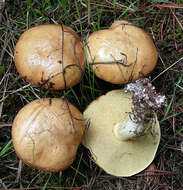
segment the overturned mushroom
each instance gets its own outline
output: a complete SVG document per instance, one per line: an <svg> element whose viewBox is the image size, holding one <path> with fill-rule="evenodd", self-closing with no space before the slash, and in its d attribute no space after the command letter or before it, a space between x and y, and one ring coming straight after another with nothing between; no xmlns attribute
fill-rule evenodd
<svg viewBox="0 0 183 190"><path fill-rule="evenodd" d="M156 93L153 86L151 84L148 79L140 79L135 83L131 83L123 90L114 90L107 93L107 94L100 97L89 105L84 112L84 117L88 123L88 128L85 133L83 144L90 150L94 160L101 167L108 173L117 176L131 176L145 169L154 159L160 140L160 127L154 110L165 104L165 96Z"/></svg>
<svg viewBox="0 0 183 190"><path fill-rule="evenodd" d="M19 40L16 45L14 54L16 67L21 77L36 85L41 85L46 88L57 89L55 90L63 89L74 86L80 81L84 71L85 65L85 57L84 52L83 45L79 37L74 30L69 27L53 24L47 24L34 27L24 32L21 36Z"/></svg>
<svg viewBox="0 0 183 190"><path fill-rule="evenodd" d="M42 99L36 100L28 104L19 111L13 123L12 132L12 136L14 148L19 158L28 165L35 168L46 171L52 172L56 172L64 169L70 166L74 160L76 155L77 150L82 138L85 128L83 117L79 110L71 104L65 100L56 98L51 99Z"/></svg>
<svg viewBox="0 0 183 190"><path fill-rule="evenodd" d="M154 44L152 40L148 34L144 31L138 27L124 20L120 20L113 23L109 29L97 31L93 33L88 37L87 44L87 53L89 62L92 66L93 70L97 77L108 82L115 84L119 84L131 82L136 80L141 77L143 77L150 73L154 68L157 62L158 54Z"/></svg>

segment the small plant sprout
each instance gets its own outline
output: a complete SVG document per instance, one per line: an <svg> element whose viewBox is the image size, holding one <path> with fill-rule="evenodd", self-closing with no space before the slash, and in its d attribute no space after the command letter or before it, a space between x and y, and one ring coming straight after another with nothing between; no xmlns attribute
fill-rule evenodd
<svg viewBox="0 0 183 190"><path fill-rule="evenodd" d="M148 78L142 78L133 83L127 84L123 90L113 90L95 100L88 106L84 112L84 117L86 121L90 121L83 140L83 144L90 149L92 155L96 163L108 173L117 176L131 176L145 169L154 159L160 140L160 128L156 113L156 110L166 104L166 99L164 95L157 93Z"/></svg>

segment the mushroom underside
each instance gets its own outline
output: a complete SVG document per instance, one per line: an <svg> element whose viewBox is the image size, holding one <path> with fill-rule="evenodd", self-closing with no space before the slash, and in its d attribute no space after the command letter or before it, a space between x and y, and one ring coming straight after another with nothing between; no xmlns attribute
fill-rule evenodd
<svg viewBox="0 0 183 190"><path fill-rule="evenodd" d="M125 177L134 175L145 169L153 160L155 156L159 144L160 138L160 128L157 118L154 122L152 130L147 134L136 139L132 140L121 141L114 136L113 128L117 123L122 122L128 117L131 110L132 103L131 94L122 92L122 90L113 90L102 96L95 101L90 104L84 112L84 117L86 121L88 121L89 125L84 137L83 143L90 151L95 162L108 173L117 176L123 176Z"/></svg>

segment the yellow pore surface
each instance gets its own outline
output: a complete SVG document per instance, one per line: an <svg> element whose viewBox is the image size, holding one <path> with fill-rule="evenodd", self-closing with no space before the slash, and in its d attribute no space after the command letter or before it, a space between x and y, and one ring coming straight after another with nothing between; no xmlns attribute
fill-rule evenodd
<svg viewBox="0 0 183 190"><path fill-rule="evenodd" d="M153 160L159 144L160 138L160 129L158 121L156 119L156 123L153 127L153 134L149 133L144 136L140 137L135 140L122 141L117 138L113 133L113 129L116 124L125 120L129 117L129 113L131 110L132 102L131 95L122 92L122 90L113 90L104 95L100 97L96 100L91 103L84 112L84 116L85 120L89 122L89 126L85 133L83 144L90 150L93 157L96 163L108 173L117 176L131 176L145 169Z"/></svg>

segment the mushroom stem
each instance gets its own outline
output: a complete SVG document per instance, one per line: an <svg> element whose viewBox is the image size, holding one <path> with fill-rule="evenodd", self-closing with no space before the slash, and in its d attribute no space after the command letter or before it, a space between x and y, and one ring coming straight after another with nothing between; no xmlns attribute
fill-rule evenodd
<svg viewBox="0 0 183 190"><path fill-rule="evenodd" d="M132 140L137 138L138 137L143 135L145 130L145 126L141 124L136 123L129 118L128 119L122 122L117 123L114 127L114 133L116 137L120 140Z"/></svg>
<svg viewBox="0 0 183 190"><path fill-rule="evenodd" d="M153 87L149 79L147 78L142 78L133 83L127 84L125 88L124 87L124 92L128 92L132 93L132 108L127 119L126 118L123 122L119 122L115 125L113 130L116 137L121 140L128 140L137 139L137 138L145 135L149 132L152 132L155 119L154 109L155 110L159 108L163 105L166 105L166 97L162 95L161 95L155 91L155 87Z"/></svg>

